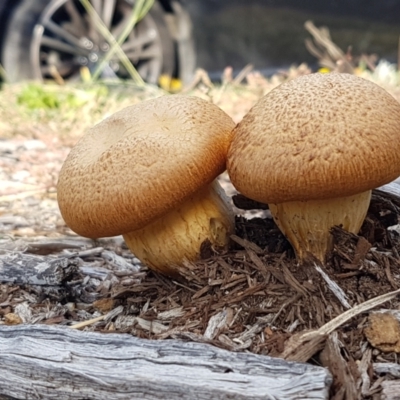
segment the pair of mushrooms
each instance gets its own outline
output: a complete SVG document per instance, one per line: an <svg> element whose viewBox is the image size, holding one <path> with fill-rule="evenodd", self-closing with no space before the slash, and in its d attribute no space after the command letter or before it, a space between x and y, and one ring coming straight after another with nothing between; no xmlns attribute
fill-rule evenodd
<svg viewBox="0 0 400 400"><path fill-rule="evenodd" d="M218 248L226 246L234 229L234 218L229 201L215 179L226 168L235 187L247 197L268 204L274 220L293 246L299 261L303 262L310 255L324 262L331 245L330 227L337 225L357 234L366 215L373 188L386 184L400 175L400 104L383 89L371 82L349 74L311 74L284 83L267 94L256 104L236 127L231 118L215 105L195 97L177 95L161 97L122 110L92 128L71 151L61 170L58 186L58 200L62 216L71 229L81 235L93 238L122 234L129 248L140 260L151 268L167 275L176 276L187 261L198 260L204 243Z"/></svg>

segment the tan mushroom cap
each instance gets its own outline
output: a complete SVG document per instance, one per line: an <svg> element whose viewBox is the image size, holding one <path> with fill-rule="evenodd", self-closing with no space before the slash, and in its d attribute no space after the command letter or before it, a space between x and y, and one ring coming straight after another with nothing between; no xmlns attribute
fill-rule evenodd
<svg viewBox="0 0 400 400"><path fill-rule="evenodd" d="M228 155L228 172L233 183L240 192L256 200L267 203L314 200L350 196L386 184L400 175L400 103L378 85L354 75L334 73L321 75L317 73L300 77L282 84L263 97L240 122L234 131L234 136Z"/></svg>
<svg viewBox="0 0 400 400"><path fill-rule="evenodd" d="M139 229L171 210L193 194L203 186L213 181L226 167L226 156L235 124L229 116L218 107L200 98L180 95L170 95L151 100L123 109L90 129L70 152L60 172L58 184L58 201L62 216L69 227L80 235L92 238L119 235Z"/></svg>

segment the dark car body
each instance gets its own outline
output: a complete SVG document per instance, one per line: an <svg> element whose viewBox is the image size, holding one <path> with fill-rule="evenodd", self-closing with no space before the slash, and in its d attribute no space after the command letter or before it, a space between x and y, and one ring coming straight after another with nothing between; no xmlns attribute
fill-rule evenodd
<svg viewBox="0 0 400 400"><path fill-rule="evenodd" d="M398 43L400 32L400 0L327 0L323 1L305 0L188 0L187 5L193 21L198 66L210 72L218 71L219 77L222 70L228 65L238 71L248 64L267 73L287 68L291 65L305 63L317 67L317 60L308 50L304 42L312 37L303 24L310 19L317 27L328 27L333 42L345 52L351 49L351 54L355 57L372 54L396 64L398 57Z"/></svg>

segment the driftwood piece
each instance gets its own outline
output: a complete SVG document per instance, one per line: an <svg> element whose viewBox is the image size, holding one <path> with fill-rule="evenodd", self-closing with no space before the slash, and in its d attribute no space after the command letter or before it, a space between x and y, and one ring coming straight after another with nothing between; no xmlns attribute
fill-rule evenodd
<svg viewBox="0 0 400 400"><path fill-rule="evenodd" d="M1 376L0 395L17 398L64 399L161 399L327 399L332 377L326 369L308 364L293 363L280 359L246 353L234 353L205 344L170 340L147 340L121 334L103 334L91 332L80 332L66 327L37 325L0 326L0 354Z"/></svg>
<svg viewBox="0 0 400 400"><path fill-rule="evenodd" d="M9 253L11 254L0 255L0 282L5 282L17 284L44 285L59 285L70 277L78 269L78 261L76 258L62 257L54 258L42 257L34 255L21 253Z"/></svg>

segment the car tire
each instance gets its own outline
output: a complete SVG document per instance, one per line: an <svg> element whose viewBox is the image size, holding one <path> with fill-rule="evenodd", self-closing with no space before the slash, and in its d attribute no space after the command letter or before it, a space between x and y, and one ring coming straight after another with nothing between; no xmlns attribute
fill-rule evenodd
<svg viewBox="0 0 400 400"><path fill-rule="evenodd" d="M57 12L60 14L66 2L75 0L22 0L17 6L10 17L5 32L3 46L2 61L8 81L13 82L28 79L42 80L55 78L48 73L46 56L50 58L50 54L58 53L53 49L49 49L39 41L46 33L47 25L43 22L53 17L56 22ZM133 63L135 67L148 83L156 84L161 75L165 75L179 78L179 65L183 61L179 59L178 46L174 37L168 28L165 17L165 12L159 2L155 2L151 10L137 25L134 29L138 32L137 36L140 37L140 32L149 33L148 29L153 29L152 34L154 41L152 51L156 54L152 60L144 59ZM75 79L79 77L82 65L77 61L78 57L71 55L71 60L67 61L76 68L65 74L60 74L63 79ZM122 4L125 10L128 3L133 6L129 0L116 0L116 4ZM60 50L58 58L66 57ZM51 31L50 36L55 34ZM126 74L122 78L127 78ZM39 35L41 31L43 36Z"/></svg>

